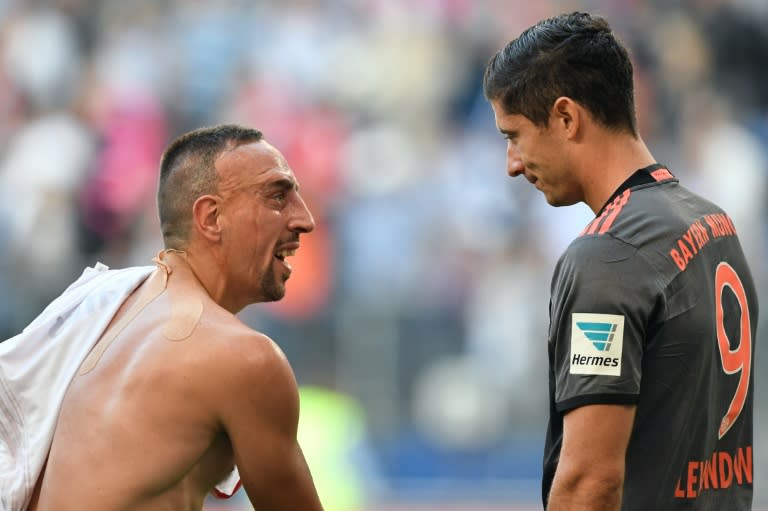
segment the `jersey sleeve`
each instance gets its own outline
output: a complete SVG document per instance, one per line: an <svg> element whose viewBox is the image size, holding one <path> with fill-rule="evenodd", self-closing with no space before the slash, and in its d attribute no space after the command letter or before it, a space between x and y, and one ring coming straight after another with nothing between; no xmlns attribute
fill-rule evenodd
<svg viewBox="0 0 768 511"><path fill-rule="evenodd" d="M577 238L557 264L552 283L549 341L550 369L553 373L555 388L555 407L560 413L587 404L634 404L638 401L642 376L642 363L647 325L659 301L656 273L643 259L636 248L608 235Z"/></svg>

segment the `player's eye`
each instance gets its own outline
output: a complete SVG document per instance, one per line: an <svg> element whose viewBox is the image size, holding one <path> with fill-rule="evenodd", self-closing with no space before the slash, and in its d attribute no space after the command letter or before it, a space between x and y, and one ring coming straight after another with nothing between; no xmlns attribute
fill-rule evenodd
<svg viewBox="0 0 768 511"><path fill-rule="evenodd" d="M516 144L518 139L518 134L516 133L507 133L503 136L507 141L511 143Z"/></svg>

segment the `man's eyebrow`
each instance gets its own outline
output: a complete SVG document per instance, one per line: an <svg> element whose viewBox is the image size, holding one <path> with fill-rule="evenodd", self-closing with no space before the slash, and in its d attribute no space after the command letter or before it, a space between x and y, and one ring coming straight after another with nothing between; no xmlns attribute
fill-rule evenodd
<svg viewBox="0 0 768 511"><path fill-rule="evenodd" d="M283 178L278 178L268 182L265 185L266 188L275 189L280 189L285 190L294 189L298 191L299 187L297 182L293 180L288 178L282 177Z"/></svg>
<svg viewBox="0 0 768 511"><path fill-rule="evenodd" d="M509 130L501 128L498 128L498 130L501 134L506 135L511 137L516 136L517 136L518 132L515 130Z"/></svg>

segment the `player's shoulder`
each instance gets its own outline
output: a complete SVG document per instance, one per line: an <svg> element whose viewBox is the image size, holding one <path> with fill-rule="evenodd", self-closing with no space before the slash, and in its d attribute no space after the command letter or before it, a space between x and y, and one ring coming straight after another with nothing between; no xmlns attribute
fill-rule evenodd
<svg viewBox="0 0 768 511"><path fill-rule="evenodd" d="M588 265L608 263L615 263L632 259L638 251L638 247L627 240L610 233L599 236L579 236L570 243L561 256L561 263L567 263L581 265Z"/></svg>
<svg viewBox="0 0 768 511"><path fill-rule="evenodd" d="M203 397L223 418L237 416L245 410L267 410L276 417L282 417L290 424L298 418L298 387L292 367L278 343L266 334L252 328L235 317L215 323L202 322L197 335L206 337L201 339L204 352L200 359L206 361L198 367L206 372L200 376L204 386Z"/></svg>
<svg viewBox="0 0 768 511"><path fill-rule="evenodd" d="M623 239L610 233L599 236L584 236L575 238L565 250L558 261L553 274L552 285L563 286L570 282L582 285L589 281L594 285L604 285L609 283L613 286L636 286L641 280L649 285L655 285L658 276L656 271L644 252L643 246L635 244L632 240Z"/></svg>
<svg viewBox="0 0 768 511"><path fill-rule="evenodd" d="M571 248L573 254L582 254L587 257L591 257L592 253L613 247L621 253L632 249L657 251L659 244L666 246L670 240L676 239L694 223L707 215L723 212L717 205L684 187L675 179L670 178L659 182L647 183L631 188L627 188L608 203L592 221L587 224L574 241Z"/></svg>
<svg viewBox="0 0 768 511"><path fill-rule="evenodd" d="M178 356L173 365L188 378L198 380L212 389L225 392L243 384L253 385L271 377L291 383L293 376L286 358L279 346L267 335L247 325L236 315L225 309L194 286L185 286L184 280L177 280L176 286L169 289L167 313L164 317L165 323L162 327L163 338L179 348L170 352Z"/></svg>
<svg viewBox="0 0 768 511"><path fill-rule="evenodd" d="M197 339L210 358L225 368L232 370L242 367L246 369L273 365L280 366L287 364L286 357L276 342L266 334L256 330L242 322L237 316L228 313L203 316L200 324L196 331Z"/></svg>

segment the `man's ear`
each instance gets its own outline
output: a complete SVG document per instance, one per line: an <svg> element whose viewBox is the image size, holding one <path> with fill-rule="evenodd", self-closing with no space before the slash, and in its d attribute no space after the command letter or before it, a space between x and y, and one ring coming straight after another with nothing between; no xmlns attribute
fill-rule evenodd
<svg viewBox="0 0 768 511"><path fill-rule="evenodd" d="M221 223L220 219L221 205L221 198L214 195L203 195L194 202L192 209L192 221L194 229L202 236L206 239L212 242L218 242L221 238Z"/></svg>
<svg viewBox="0 0 768 511"><path fill-rule="evenodd" d="M578 135L583 119L583 114L582 107L572 99L566 96L561 96L555 100L552 109L550 123L554 123L565 135L569 139L573 139Z"/></svg>

